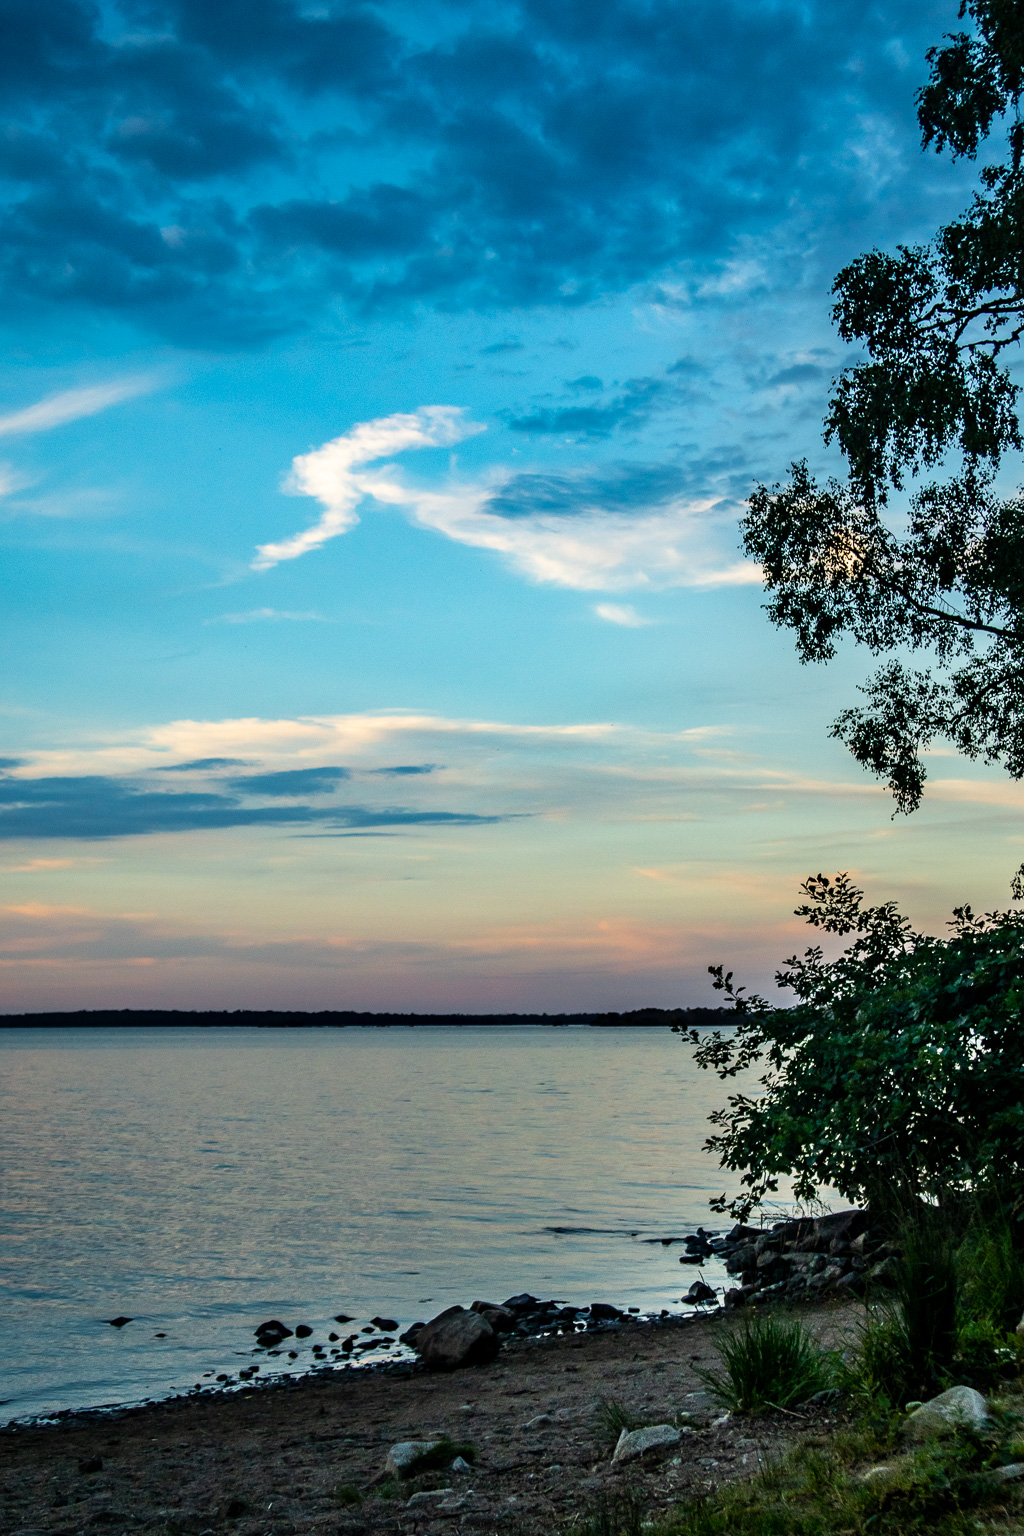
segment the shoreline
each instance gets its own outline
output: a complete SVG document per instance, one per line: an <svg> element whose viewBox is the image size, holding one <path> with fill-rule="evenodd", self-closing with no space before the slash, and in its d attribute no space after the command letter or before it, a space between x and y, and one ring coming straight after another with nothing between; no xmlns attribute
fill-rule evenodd
<svg viewBox="0 0 1024 1536"><path fill-rule="evenodd" d="M129 1406L66 1411L43 1422L0 1428L8 1493L1 1525L14 1536L74 1536L102 1528L111 1535L196 1536L221 1528L238 1536L369 1536L435 1524L438 1530L485 1531L512 1520L520 1532L542 1534L574 1510L628 1485L653 1517L676 1501L752 1474L765 1458L829 1424L828 1410L762 1420L724 1419L698 1373L717 1364L716 1341L741 1322L742 1314L718 1309L708 1315L640 1321L630 1317L593 1331L507 1338L494 1362L441 1374L407 1363L323 1371ZM442 1435L473 1449L473 1470L453 1479L445 1471L400 1486L384 1478L385 1460L392 1444ZM614 1467L601 1422L601 1401L614 1403L646 1424L685 1420L678 1444ZM858 1304L835 1299L802 1304L799 1315L823 1341L833 1343L853 1333ZM409 1498L452 1482L455 1510L445 1514L428 1499L410 1507Z"/></svg>

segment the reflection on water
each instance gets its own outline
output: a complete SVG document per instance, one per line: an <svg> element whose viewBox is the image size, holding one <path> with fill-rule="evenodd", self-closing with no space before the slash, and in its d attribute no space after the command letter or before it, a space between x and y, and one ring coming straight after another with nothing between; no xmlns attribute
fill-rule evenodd
<svg viewBox="0 0 1024 1536"><path fill-rule="evenodd" d="M0 1271L0 1419L181 1389L211 1373L232 1373L248 1363L254 1326L268 1317L309 1324L322 1344L337 1312L352 1315L355 1329L376 1313L407 1322L479 1296L496 1301L523 1290L584 1305L596 1299L648 1309L677 1304L697 1272L656 1239L711 1225L706 1200L722 1190L722 1175L702 1150L708 1112L725 1090L693 1067L686 1045L665 1029L422 1027L414 1029L0 1030L0 1122L4 1129ZM286 1354L261 1369L294 1368ZM134 1320L120 1330L106 1323L119 1314Z"/></svg>

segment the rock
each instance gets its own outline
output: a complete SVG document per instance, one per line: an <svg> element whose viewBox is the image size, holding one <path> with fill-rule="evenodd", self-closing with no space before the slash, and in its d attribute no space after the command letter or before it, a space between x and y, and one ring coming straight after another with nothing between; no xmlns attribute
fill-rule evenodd
<svg viewBox="0 0 1024 1536"><path fill-rule="evenodd" d="M396 1320L384 1318L379 1316L371 1319L371 1324L383 1332L392 1332L397 1329L398 1323Z"/></svg>
<svg viewBox="0 0 1024 1536"><path fill-rule="evenodd" d="M994 1470L990 1475L991 1481L999 1483L1017 1480L1024 1477L1024 1463L1012 1463Z"/></svg>
<svg viewBox="0 0 1024 1536"><path fill-rule="evenodd" d="M507 1309L517 1314L521 1312L533 1310L539 1305L537 1298L527 1293L521 1293L506 1300L502 1305Z"/></svg>
<svg viewBox="0 0 1024 1536"><path fill-rule="evenodd" d="M411 1441L395 1443L389 1451L385 1465L385 1474L394 1477L405 1477L418 1458L442 1443L439 1439L428 1441Z"/></svg>
<svg viewBox="0 0 1024 1536"><path fill-rule="evenodd" d="M353 1320L351 1316L344 1314L338 1314L334 1316L334 1321L340 1324L343 1324Z"/></svg>
<svg viewBox="0 0 1024 1536"><path fill-rule="evenodd" d="M496 1333L510 1333L515 1329L516 1323L515 1315L508 1309L500 1306L477 1308L475 1303L472 1309L485 1319Z"/></svg>
<svg viewBox="0 0 1024 1536"><path fill-rule="evenodd" d="M133 1318L125 1316L119 1316L108 1321L109 1326L120 1329L133 1321Z"/></svg>
<svg viewBox="0 0 1024 1536"><path fill-rule="evenodd" d="M284 1339L292 1336L292 1331L279 1321L274 1318L259 1325L254 1331L258 1343L265 1346L279 1343Z"/></svg>
<svg viewBox="0 0 1024 1536"><path fill-rule="evenodd" d="M617 1308L609 1304L595 1302L590 1305L589 1311L590 1319L598 1321L605 1321L618 1320L624 1314Z"/></svg>
<svg viewBox="0 0 1024 1536"><path fill-rule="evenodd" d="M500 1340L485 1318L458 1305L444 1311L416 1332L410 1344L428 1368L438 1370L451 1370L464 1366L483 1364L493 1360L500 1348Z"/></svg>
<svg viewBox="0 0 1024 1536"><path fill-rule="evenodd" d="M412 1495L405 1506L410 1509L434 1504L455 1497L455 1491L452 1487L434 1490L421 1491Z"/></svg>
<svg viewBox="0 0 1024 1536"><path fill-rule="evenodd" d="M867 1469L861 1476L862 1483L870 1485L886 1484L897 1474L898 1468L890 1464L881 1464Z"/></svg>
<svg viewBox="0 0 1024 1536"><path fill-rule="evenodd" d="M693 1304L700 1304L716 1300L717 1294L714 1289L701 1280L693 1282L687 1292L681 1299L682 1303Z"/></svg>
<svg viewBox="0 0 1024 1536"><path fill-rule="evenodd" d="M1015 1329L1015 1333L1019 1336L1024 1336L1024 1315L1022 1317Z"/></svg>
<svg viewBox="0 0 1024 1536"><path fill-rule="evenodd" d="M848 1244L868 1228L869 1220L867 1212L860 1209L850 1209L830 1213L814 1219L814 1232L816 1236L828 1238L830 1242L837 1239Z"/></svg>
<svg viewBox="0 0 1024 1536"><path fill-rule="evenodd" d="M553 1424L553 1417L547 1413L540 1413L522 1425L523 1430L535 1430Z"/></svg>
<svg viewBox="0 0 1024 1536"><path fill-rule="evenodd" d="M958 1427L970 1428L978 1432L985 1430L991 1423L985 1399L981 1393L967 1385L958 1385L924 1403L906 1418L903 1428L904 1434L913 1440L920 1441L950 1432Z"/></svg>
<svg viewBox="0 0 1024 1536"><path fill-rule="evenodd" d="M726 1260L726 1271L733 1274L754 1268L757 1260L756 1249L752 1243L748 1243L733 1251Z"/></svg>
<svg viewBox="0 0 1024 1536"><path fill-rule="evenodd" d="M898 1262L896 1258L890 1255L864 1273L863 1277L866 1283L889 1285L894 1284L898 1273Z"/></svg>
<svg viewBox="0 0 1024 1536"><path fill-rule="evenodd" d="M631 1431L623 1430L616 1445L612 1458L613 1463L629 1461L637 1458L649 1450L678 1444L681 1438L680 1431L672 1425L661 1424L642 1428Z"/></svg>
<svg viewBox="0 0 1024 1536"><path fill-rule="evenodd" d="M409 1329L399 1336L399 1341L409 1347L413 1347L415 1339L420 1331L427 1325L422 1321L417 1321L410 1325Z"/></svg>
<svg viewBox="0 0 1024 1536"><path fill-rule="evenodd" d="M733 1288L726 1290L723 1300L723 1306L727 1309L731 1309L743 1305L746 1298L741 1288Z"/></svg>
<svg viewBox="0 0 1024 1536"><path fill-rule="evenodd" d="M307 1338L312 1335L313 1329L307 1325L299 1324L294 1331L295 1338Z"/></svg>
<svg viewBox="0 0 1024 1536"><path fill-rule="evenodd" d="M463 1476L471 1473L473 1470L472 1466L462 1457L458 1456L453 1461L450 1468L451 1473L458 1476Z"/></svg>

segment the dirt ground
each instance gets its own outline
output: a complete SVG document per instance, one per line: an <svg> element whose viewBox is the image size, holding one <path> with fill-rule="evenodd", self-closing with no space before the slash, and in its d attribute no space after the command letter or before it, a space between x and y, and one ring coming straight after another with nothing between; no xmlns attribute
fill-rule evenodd
<svg viewBox="0 0 1024 1536"><path fill-rule="evenodd" d="M492 1365L442 1375L347 1370L223 1394L185 1398L100 1416L76 1415L47 1426L0 1430L0 1531L6 1536L127 1536L138 1531L174 1536L374 1536L378 1531L434 1536L493 1532L497 1525L520 1536L551 1536L608 1491L630 1489L654 1519L680 1500L746 1475L801 1436L829 1431L828 1410L760 1419L726 1418L704 1388L696 1371L717 1365L715 1342L741 1322L741 1314L720 1314L704 1319L625 1323L617 1330L509 1342ZM681 1412L693 1415L678 1444L614 1467L599 1427L600 1404L610 1399L647 1424L665 1423ZM478 1459L469 1474L433 1473L401 1485L383 1477L388 1450L393 1443L439 1435L474 1444ZM831 1346L855 1329L859 1307L823 1304L798 1313ZM439 1500L416 1500L414 1494L444 1487L453 1491Z"/></svg>

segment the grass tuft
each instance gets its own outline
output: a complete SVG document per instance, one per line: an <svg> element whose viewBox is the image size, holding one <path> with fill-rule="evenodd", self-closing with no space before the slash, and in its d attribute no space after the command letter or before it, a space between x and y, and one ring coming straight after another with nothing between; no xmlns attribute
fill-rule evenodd
<svg viewBox="0 0 1024 1536"><path fill-rule="evenodd" d="M456 1442L444 1436L439 1442L415 1457L404 1470L404 1477L408 1480L430 1471L447 1469L456 1458L461 1457L471 1465L475 1463L477 1456L477 1448L473 1442Z"/></svg>
<svg viewBox="0 0 1024 1536"><path fill-rule="evenodd" d="M623 1430L630 1431L642 1426L642 1421L615 1399L601 1399L595 1413L597 1436L601 1443L608 1448L614 1448Z"/></svg>
<svg viewBox="0 0 1024 1536"><path fill-rule="evenodd" d="M619 1491L601 1492L570 1528L571 1536L644 1536L644 1507L638 1495L631 1488Z"/></svg>
<svg viewBox="0 0 1024 1536"><path fill-rule="evenodd" d="M354 1485L347 1483L339 1483L331 1490L331 1497L333 1501L342 1506L359 1506L362 1502L362 1494Z"/></svg>
<svg viewBox="0 0 1024 1536"><path fill-rule="evenodd" d="M836 1357L824 1351L798 1322L767 1316L755 1316L717 1346L725 1372L703 1371L698 1373L717 1400L734 1412L757 1414L773 1408L786 1410L835 1384Z"/></svg>

